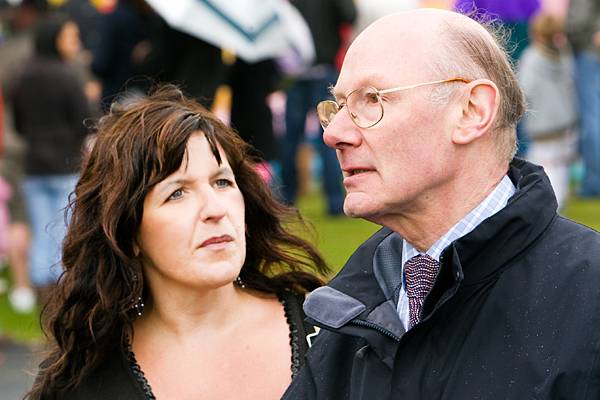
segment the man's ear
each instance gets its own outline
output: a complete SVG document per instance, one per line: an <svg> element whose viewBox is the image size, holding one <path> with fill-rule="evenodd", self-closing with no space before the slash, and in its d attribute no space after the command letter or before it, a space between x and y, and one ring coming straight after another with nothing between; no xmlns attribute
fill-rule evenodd
<svg viewBox="0 0 600 400"><path fill-rule="evenodd" d="M462 114L458 123L452 134L452 141L456 144L468 144L478 139L490 131L495 121L498 112L499 102L499 92L497 87L492 81L485 79L480 79L468 83L468 91L462 102Z"/></svg>

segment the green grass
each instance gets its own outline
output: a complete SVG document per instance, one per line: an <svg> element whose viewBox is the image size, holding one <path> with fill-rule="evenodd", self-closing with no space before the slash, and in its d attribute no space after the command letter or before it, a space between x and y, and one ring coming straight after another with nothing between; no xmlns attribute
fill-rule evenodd
<svg viewBox="0 0 600 400"><path fill-rule="evenodd" d="M339 270L344 264L350 255L359 245L380 227L364 220L341 216L331 217L326 215L324 202L320 196L312 195L301 199L298 205L305 220L314 230L315 237L311 235L306 236L319 248L329 266L335 271Z"/></svg>
<svg viewBox="0 0 600 400"><path fill-rule="evenodd" d="M328 263L335 271L339 270L353 251L367 238L380 227L363 220L344 217L329 217L325 215L323 201L320 196L313 194L300 200L299 207L305 219L314 229L314 235L307 233L303 233L317 245ZM38 311L25 315L17 314L10 308L6 294L0 294L0 335L4 334L20 342L29 342L40 340L39 320ZM574 199L568 205L564 213L566 216L600 231L600 200L584 200ZM9 279L5 270L0 273L0 279Z"/></svg>
<svg viewBox="0 0 600 400"><path fill-rule="evenodd" d="M592 200L572 199L567 205L566 210L562 214L574 220L590 227L600 232L600 200Z"/></svg>
<svg viewBox="0 0 600 400"><path fill-rule="evenodd" d="M0 294L0 336L7 336L18 342L36 342L41 336L39 325L39 312L37 309L30 313L26 314L18 314L12 310L9 304L7 293ZM0 271L0 279L5 282L9 282L8 272L6 268Z"/></svg>

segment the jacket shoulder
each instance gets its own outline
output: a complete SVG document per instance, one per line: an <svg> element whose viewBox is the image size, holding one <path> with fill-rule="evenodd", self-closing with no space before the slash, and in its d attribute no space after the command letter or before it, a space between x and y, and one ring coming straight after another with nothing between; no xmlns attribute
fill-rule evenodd
<svg viewBox="0 0 600 400"><path fill-rule="evenodd" d="M564 217L558 216L550 228L550 232L557 245L562 246L572 246L573 250L584 255L594 256L600 264L600 247L600 233L592 228Z"/></svg>
<svg viewBox="0 0 600 400"><path fill-rule="evenodd" d="M364 339L354 336L344 335L322 329L314 340L315 342L306 356L305 364L286 391L281 400L307 400L316 399L339 400L348 399L350 394L350 386L354 358L361 348L365 346Z"/></svg>

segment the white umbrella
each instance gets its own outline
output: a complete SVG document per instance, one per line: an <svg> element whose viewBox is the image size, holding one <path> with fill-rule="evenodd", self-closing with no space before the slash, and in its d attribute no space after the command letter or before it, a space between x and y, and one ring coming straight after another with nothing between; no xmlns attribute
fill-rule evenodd
<svg viewBox="0 0 600 400"><path fill-rule="evenodd" d="M286 56L291 52L297 54L304 63L310 64L314 58L314 46L308 26L298 11L286 0L146 0L172 27L204 40L214 45L231 51L249 63L268 58Z"/></svg>

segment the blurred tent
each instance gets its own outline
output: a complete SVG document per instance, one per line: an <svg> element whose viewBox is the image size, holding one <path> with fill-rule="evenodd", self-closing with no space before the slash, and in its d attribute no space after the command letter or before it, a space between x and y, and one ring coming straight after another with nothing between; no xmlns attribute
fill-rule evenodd
<svg viewBox="0 0 600 400"><path fill-rule="evenodd" d="M420 5L420 0L396 0L392 1L388 0L356 0L355 3L358 10L358 16L354 26L354 35L357 35L365 29L369 25L376 20L384 16L397 12L418 8Z"/></svg>
<svg viewBox="0 0 600 400"><path fill-rule="evenodd" d="M17 6L21 4L22 0L0 0L0 7Z"/></svg>
<svg viewBox="0 0 600 400"><path fill-rule="evenodd" d="M296 55L299 61L308 64L314 59L315 50L309 28L297 10L285 0L146 0L165 21L174 28L180 30L221 48L231 51L248 63L252 63L267 59L288 56L292 53Z"/></svg>

